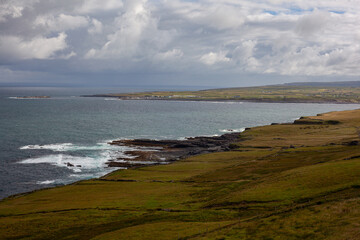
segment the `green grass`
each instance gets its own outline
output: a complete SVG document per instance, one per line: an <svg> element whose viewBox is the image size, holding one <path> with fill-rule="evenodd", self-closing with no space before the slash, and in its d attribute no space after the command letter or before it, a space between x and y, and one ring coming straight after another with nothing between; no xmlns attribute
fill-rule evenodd
<svg viewBox="0 0 360 240"><path fill-rule="evenodd" d="M267 178L267 181L261 181L254 183L252 188L247 188L241 191L237 191L229 196L230 201L295 201L304 198L309 198L348 188L352 186L360 184L360 160L342 160L344 161L323 163L303 167L299 167L291 170L283 171L277 175Z"/></svg>
<svg viewBox="0 0 360 240"><path fill-rule="evenodd" d="M11 197L0 201L0 239L210 239L358 239L360 235L360 150L358 145L349 145L349 141L359 141L360 110L333 112L314 117L305 117L306 123L273 125L253 128L241 133L233 151L199 155L170 164L116 171L102 178L78 182L74 184ZM340 123L334 124L333 119Z"/></svg>

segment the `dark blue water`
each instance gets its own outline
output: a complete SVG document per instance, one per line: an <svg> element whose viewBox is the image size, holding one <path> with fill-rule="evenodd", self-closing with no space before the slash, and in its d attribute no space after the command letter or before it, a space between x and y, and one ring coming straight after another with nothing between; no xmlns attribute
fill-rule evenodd
<svg viewBox="0 0 360 240"><path fill-rule="evenodd" d="M221 135L229 129L241 130L246 127L268 124L274 122L289 122L301 116L339 110L356 109L360 105L318 104L293 104L218 102L146 101L130 101L112 100L104 98L90 98L76 97L83 94L114 92L110 90L100 89L30 89L9 88L0 90L0 198L13 194L61 184L67 184L78 180L101 176L113 170L106 167L105 161L124 155L125 147L108 146L107 142L115 139L129 138L177 139L191 136L210 135ZM13 99L9 97L27 95L51 95L52 99ZM129 91L129 89L116 89L116 91ZM68 162L75 166L67 166Z"/></svg>

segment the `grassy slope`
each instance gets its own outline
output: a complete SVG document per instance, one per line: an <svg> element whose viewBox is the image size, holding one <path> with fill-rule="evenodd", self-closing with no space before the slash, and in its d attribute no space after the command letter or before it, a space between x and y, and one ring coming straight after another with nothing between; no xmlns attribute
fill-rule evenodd
<svg viewBox="0 0 360 240"><path fill-rule="evenodd" d="M146 97L168 98L170 95L172 99L218 100L246 100L272 102L328 102L351 103L356 103L360 102L360 87L331 87L309 86L295 86L280 85L276 86L249 87L237 88L217 89L196 91L168 92L164 91L160 92L154 92L119 94L110 94L113 96L120 96L134 98L138 97L142 98Z"/></svg>
<svg viewBox="0 0 360 240"><path fill-rule="evenodd" d="M319 116L302 119L298 124L285 124L259 127L253 128L240 134L237 150L229 152L208 154L192 157L166 166L162 165L114 172L100 179L79 182L68 186L39 191L21 196L11 197L0 202L0 239L194 239L360 239L360 146L350 146L349 142L359 140L360 118L360 110L328 113ZM339 120L340 124L329 124L328 120Z"/></svg>

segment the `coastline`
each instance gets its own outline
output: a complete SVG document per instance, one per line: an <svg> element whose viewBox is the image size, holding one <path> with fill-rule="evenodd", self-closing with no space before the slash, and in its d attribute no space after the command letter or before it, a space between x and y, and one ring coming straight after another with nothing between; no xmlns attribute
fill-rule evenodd
<svg viewBox="0 0 360 240"><path fill-rule="evenodd" d="M168 101L191 102L240 102L263 103L298 103L321 104L360 104L360 101L348 101L330 100L328 99L316 101L312 100L290 99L287 98L283 100L274 100L258 98L250 99L246 98L246 99L239 98L229 99L225 98L221 99L222 98L211 99L189 98L148 98L136 97L132 98L126 97L122 97L111 95L102 94L98 95L82 95L79 97L84 97L107 98L112 98L117 100L126 101Z"/></svg>
<svg viewBox="0 0 360 240"><path fill-rule="evenodd" d="M133 158L128 158L120 157L116 159L110 159L105 163L108 168L114 168L112 171L100 177L90 179L100 179L117 171L119 171L147 167L164 164L170 164L189 157L209 153L222 152L229 151L233 148L232 144L238 140L238 135L243 131L228 130L232 133L226 133L219 136L202 136L190 137L183 140L164 140L146 139L114 140L108 143L109 145L135 147L136 149L124 152L125 154ZM25 192L12 194L3 198L0 198L0 203L5 200L27 195L39 191L72 185L86 180L81 180L66 184L60 184L50 187L46 187ZM73 165L70 161L67 164ZM244 130L251 129L249 128L245 128Z"/></svg>
<svg viewBox="0 0 360 240"><path fill-rule="evenodd" d="M159 165L115 171L98 179L85 180L61 187L40 190L11 196L0 201L0 233L6 238L21 238L25 236L31 239L40 239L50 236L54 238L89 239L157 239L169 239L176 234L181 239L199 238L222 239L227 237L238 238L245 231L249 239L260 239L266 236L279 236L285 238L304 239L305 235L313 239L326 239L332 235L344 240L353 226L360 218L353 210L359 208L360 184L359 140L358 129L360 125L360 109L325 113L309 117L303 117L292 123L284 123L254 127L239 134L236 144L230 151L216 152L188 157L167 165ZM155 147L166 143L149 140L131 140L133 145L145 145ZM294 220L298 225L307 226L294 229Z"/></svg>
<svg viewBox="0 0 360 240"><path fill-rule="evenodd" d="M194 137L190 137L183 140L163 140L143 139L121 140L115 140L109 143L111 145L132 147L136 147L137 149L130 151L126 151L125 154L133 157L131 158L118 158L117 161L108 161L107 163L109 167L119 167L132 168L160 164L167 164L182 159L201 154L217 152L229 151L235 146L231 145L238 140L238 137L241 132L234 131L233 133L227 133L220 136L206 137L202 136Z"/></svg>
<svg viewBox="0 0 360 240"><path fill-rule="evenodd" d="M229 133L225 133L219 136L201 136L189 137L182 140L178 140L174 139L170 140L140 139L112 140L109 145L133 147L137 149L126 151L124 154L133 157L121 157L114 159L110 159L105 163L108 168L117 168L97 178L95 177L90 179L100 179L119 171L161 165L171 164L177 161L202 154L215 153L219 153L229 151L236 149L237 145L233 143L244 141L238 137L241 133L251 129L249 126L240 131L229 129ZM6 199L30 194L34 192L71 185L80 182L89 180L80 180L66 184L59 184L55 186L42 188L20 193L16 193L0 199L0 202ZM257 127L263 127L273 125L298 124L302 117L300 117L292 122L276 123L270 123L266 125L256 126ZM177 100L157 99L157 101L183 101L181 100ZM135 99L140 101L149 99ZM228 100L218 101L221 102L225 102ZM75 166L70 162L66 163ZM320 113L315 116L321 115Z"/></svg>
<svg viewBox="0 0 360 240"><path fill-rule="evenodd" d="M37 133L29 129L29 140L24 141L20 138L20 144L14 148L13 155L18 157L17 164L3 166L11 172L20 174L11 174L8 179L14 179L8 184L4 184L0 196L3 198L13 194L30 191L36 189L67 184L80 180L103 176L116 169L107 167L106 162L111 159L115 159L122 156L124 151L131 150L126 147L109 146L107 143L115 139L127 138L132 139L143 138L166 139L184 139L185 137L221 135L231 128L237 130L244 126L254 127L275 122L289 122L300 116L312 115L317 112L324 112L335 109L352 109L358 105L320 105L290 104L286 105L274 104L274 111L268 115L267 110L271 104L246 103L242 104L210 103L162 102L150 101L140 102L132 101L128 102L106 101L101 98L85 99L78 98L74 101L63 100L44 104L49 106L56 105L63 102L70 107L78 102L88 105L93 105L87 103L96 103L109 109L104 114L98 115L78 116L86 122L93 123L94 134L98 127L104 127L110 130L108 133L93 137L90 131L83 131L88 136L86 140L78 141L75 137L81 137L81 132L75 131L73 138L63 139L62 131L48 130L54 133L42 141L37 140ZM124 108L128 112L140 112L139 120L135 119L137 115L130 115L138 123L154 121L154 125L158 130L142 128L137 130L124 129L115 127L123 125L117 123L116 119L128 119L127 115L115 110ZM145 105L147 110L159 106L169 109L177 117L169 120L167 114L142 114ZM199 117L186 114L183 116L188 119L190 126L186 121L182 121L181 111L175 109L191 109L196 111L197 107L201 112L200 117L203 121L198 121ZM97 125L97 117L92 118L91 116L99 116L99 120L106 116L115 124ZM41 116L39 119L39 128L45 130L43 126L48 126ZM251 118L246 116L251 116L252 112L258 112L262 117ZM24 102L24 106L41 104L33 102ZM39 131L39 135L46 135L47 131ZM31 174L43 170L42 174L37 175ZM21 106L19 102L14 101L13 104ZM47 174L53 172L62 172L59 174ZM111 130L115 133L108 137ZM22 179L30 175L27 181ZM52 126L56 129L63 126ZM60 119L66 120L59 114ZM28 119L24 118L24 124ZM133 123L129 127L137 125ZM68 128L65 124L62 128ZM143 162L138 164L139 168ZM210 114L206 113L211 109ZM193 125L196 121L198 125ZM94 114L98 113L90 111ZM288 109L288 111L281 110Z"/></svg>

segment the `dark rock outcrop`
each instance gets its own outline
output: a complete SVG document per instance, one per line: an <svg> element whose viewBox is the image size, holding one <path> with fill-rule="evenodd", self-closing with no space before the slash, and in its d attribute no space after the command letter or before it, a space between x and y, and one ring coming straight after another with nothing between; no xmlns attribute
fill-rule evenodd
<svg viewBox="0 0 360 240"><path fill-rule="evenodd" d="M228 151L237 147L232 143L239 139L239 133L230 133L219 136L209 137L196 137L188 138L185 140L157 140L145 139L123 140L118 140L110 142L109 144L123 146L136 147L137 149L133 151L128 151L124 153L133 158L118 158L117 161L110 161L107 163L109 167L127 167L125 168L143 166L146 164L152 164L175 161L181 159L191 156L205 153L227 151Z"/></svg>

